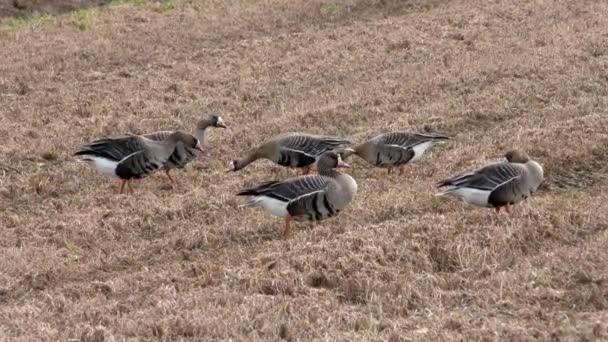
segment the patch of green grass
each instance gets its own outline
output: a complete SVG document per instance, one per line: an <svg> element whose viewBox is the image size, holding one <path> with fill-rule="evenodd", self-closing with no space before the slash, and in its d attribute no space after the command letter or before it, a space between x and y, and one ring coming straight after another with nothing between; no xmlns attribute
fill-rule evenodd
<svg viewBox="0 0 608 342"><path fill-rule="evenodd" d="M176 4L175 0L168 0L163 3L161 9L163 13L166 12L173 10L176 6Z"/></svg>
<svg viewBox="0 0 608 342"><path fill-rule="evenodd" d="M75 21L82 29L90 27L90 26L92 22L91 10L85 9L81 9L75 12L74 11L73 17Z"/></svg>
<svg viewBox="0 0 608 342"><path fill-rule="evenodd" d="M326 15L335 15L342 11L343 7L342 5L338 4L322 4L320 7L321 14Z"/></svg>
<svg viewBox="0 0 608 342"><path fill-rule="evenodd" d="M2 21L2 25L6 25L6 26L14 28L18 28L28 26L31 22L32 20L28 18L11 18L6 20Z"/></svg>
<svg viewBox="0 0 608 342"><path fill-rule="evenodd" d="M53 15L49 14L45 14L36 18L35 21L39 23L55 23L57 19L57 17Z"/></svg>
<svg viewBox="0 0 608 342"><path fill-rule="evenodd" d="M113 0L107 5L112 6L119 5L123 5L127 4L134 5L138 6L143 5L146 3L146 0Z"/></svg>
<svg viewBox="0 0 608 342"><path fill-rule="evenodd" d="M24 18L11 18L0 22L0 26L7 26L13 28L19 28L26 27L38 24L55 23L57 18L53 15L47 14L37 16Z"/></svg>
<svg viewBox="0 0 608 342"><path fill-rule="evenodd" d="M170 12L176 8L176 4L175 0L167 0L160 3L156 3L154 6L154 10L160 13L165 14L166 14Z"/></svg>

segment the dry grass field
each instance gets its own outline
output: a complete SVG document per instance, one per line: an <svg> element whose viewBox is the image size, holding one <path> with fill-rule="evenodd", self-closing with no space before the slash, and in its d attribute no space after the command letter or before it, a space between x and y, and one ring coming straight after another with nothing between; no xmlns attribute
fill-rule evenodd
<svg viewBox="0 0 608 342"><path fill-rule="evenodd" d="M0 19L13 18L25 18L32 15L36 15L40 16L58 14L105 4L113 2L111 0L0 0ZM124 0L112 0L116 2Z"/></svg>
<svg viewBox="0 0 608 342"><path fill-rule="evenodd" d="M28 21L19 25L0 24L0 337L4 340L223 340L354 341L510 340L607 341L608 335L608 2L556 0L181 0L165 3L127 3ZM287 130L341 135L359 142L376 133L395 130L444 132L453 138L399 175L376 171L358 159L349 160L360 190L352 204L342 214L311 229L299 224L288 239L281 236L282 221L256 208L237 208L242 199L233 196L242 186L296 174L262 160L237 173L226 173L228 161L270 136ZM209 156L177 173L179 186L171 189L160 174L134 183L135 194L116 194L116 184L70 156L82 143L101 136L181 128L189 131L203 113L220 112L230 129L210 131ZM433 197L435 181L497 159L510 148L522 148L545 166L546 180L538 194L508 215L468 206L454 198Z"/></svg>

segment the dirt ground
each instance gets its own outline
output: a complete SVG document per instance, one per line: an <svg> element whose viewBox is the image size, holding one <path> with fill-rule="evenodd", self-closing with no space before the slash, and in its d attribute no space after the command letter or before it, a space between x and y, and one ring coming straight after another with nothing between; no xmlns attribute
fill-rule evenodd
<svg viewBox="0 0 608 342"><path fill-rule="evenodd" d="M449 1L346 0L178 1L171 7L119 5L95 11L84 25L68 14L51 23L35 23L26 27L0 26L0 334L6 340L68 340L97 341L137 337L166 340L310 340L337 341L528 340L587 341L608 339L608 50L608 1L453 0ZM321 223L312 231L302 224L289 238L281 238L282 221L254 208L239 209L235 193L245 185L295 174L287 169L273 175L271 163L263 161L236 173L226 173L228 161L269 136L286 131L335 134L361 141L374 134L392 129L443 132L453 138L410 167L403 176L385 174L356 159L350 160L360 190L351 206L338 217ZM181 128L189 130L203 113L220 112L230 129L210 131L209 157L177 173L179 187L171 190L159 174L135 183L135 194L117 195L115 183L70 157L81 143L103 136ZM468 206L455 199L433 197L436 180L495 160L510 148L522 148L545 166L546 182L534 199L515 207L511 216Z"/></svg>
<svg viewBox="0 0 608 342"><path fill-rule="evenodd" d="M13 17L14 18L22 18L36 14L60 14L82 8L87 8L101 5L109 3L110 0L36 0L0 0L0 20Z"/></svg>

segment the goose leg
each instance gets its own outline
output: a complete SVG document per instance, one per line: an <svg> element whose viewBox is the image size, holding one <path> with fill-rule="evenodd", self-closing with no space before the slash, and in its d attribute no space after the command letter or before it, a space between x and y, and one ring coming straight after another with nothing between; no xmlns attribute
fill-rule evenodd
<svg viewBox="0 0 608 342"><path fill-rule="evenodd" d="M309 167L305 167L307 168L304 168L303 173L303 175L307 175L310 174L311 170Z"/></svg>
<svg viewBox="0 0 608 342"><path fill-rule="evenodd" d="M121 181L120 190L120 194L123 194L124 192L125 185L128 183L128 180L122 179Z"/></svg>
<svg viewBox="0 0 608 342"><path fill-rule="evenodd" d="M501 210L502 207L496 207L496 213L499 214Z"/></svg>
<svg viewBox="0 0 608 342"><path fill-rule="evenodd" d="M291 216L287 215L285 218L285 225L284 234L282 235L287 236L289 234L290 230L290 223L292 219Z"/></svg>
<svg viewBox="0 0 608 342"><path fill-rule="evenodd" d="M176 182L176 180L171 176L170 171L169 169L165 169L164 171L166 175L170 182L175 184Z"/></svg>
<svg viewBox="0 0 608 342"><path fill-rule="evenodd" d="M314 222L311 222L310 224L310 228L312 231L315 227L315 226Z"/></svg>
<svg viewBox="0 0 608 342"><path fill-rule="evenodd" d="M402 176L404 171L404 167L403 166L399 168L399 176Z"/></svg>
<svg viewBox="0 0 608 342"><path fill-rule="evenodd" d="M511 214L511 210L509 206L509 205L508 203L505 207L506 212L509 214Z"/></svg>
<svg viewBox="0 0 608 342"><path fill-rule="evenodd" d="M387 174L391 174L392 173L392 169L390 166L387 170Z"/></svg>

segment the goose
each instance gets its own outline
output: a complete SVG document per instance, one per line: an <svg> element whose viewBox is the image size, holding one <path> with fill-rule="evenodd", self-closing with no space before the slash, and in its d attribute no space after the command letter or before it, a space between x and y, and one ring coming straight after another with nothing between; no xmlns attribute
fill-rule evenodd
<svg viewBox="0 0 608 342"><path fill-rule="evenodd" d="M506 162L491 164L474 171L443 180L438 183L438 187L448 187L436 196L453 195L460 197L467 203L477 206L495 208L498 214L503 206L507 213L511 212L509 206L525 200L536 192L543 180L543 168L539 163L531 159L524 151L512 150L505 154Z"/></svg>
<svg viewBox="0 0 608 342"><path fill-rule="evenodd" d="M170 170L174 169L182 169L189 163L198 157L198 152L195 148L186 147L183 143L178 143L174 151L162 168L170 182L176 183L175 178L171 176ZM193 135L200 141L202 146L207 146L207 128L212 127L227 128L227 127L222 118L217 115L210 115L210 116L203 118L197 122ZM158 141L162 141L168 138L174 131L158 131L142 135L147 138Z"/></svg>
<svg viewBox="0 0 608 342"><path fill-rule="evenodd" d="M243 158L230 161L229 171L238 171L258 159L268 159L279 165L292 168L304 168L303 174L308 174L313 166L324 152L329 151L339 151L352 143L348 140L334 137L293 132L276 136L265 142L261 145L248 151Z"/></svg>
<svg viewBox="0 0 608 342"><path fill-rule="evenodd" d="M352 152L347 150L341 155L345 159L353 154L358 156L376 167L387 168L387 173L391 174L393 167L399 167L400 175L403 173L403 166L409 163L419 160L428 148L436 141L450 139L447 136L438 134L429 134L398 132L389 132L377 136L365 142L352 147Z"/></svg>
<svg viewBox="0 0 608 342"><path fill-rule="evenodd" d="M80 158L80 161L87 162L94 164L98 172L104 175L117 177L121 180L120 193L123 193L125 185L128 185L129 180L135 178L143 178L160 169L166 162L180 143L196 150L203 151L200 142L196 137L181 131L176 131L162 141L153 140L142 136L130 135L112 138L103 138L84 145L74 155ZM129 184L129 189L132 190Z"/></svg>
<svg viewBox="0 0 608 342"><path fill-rule="evenodd" d="M249 200L241 206L261 206L272 215L285 218L285 225L284 236L290 232L290 221L310 221L312 230L314 223L335 216L351 202L357 191L357 183L351 176L338 170L340 168L351 168L348 164L342 161L340 156L334 152L329 151L322 154L318 162L318 175L305 175L292 178L282 181L271 181L240 191L236 196L252 196Z"/></svg>

